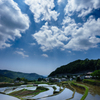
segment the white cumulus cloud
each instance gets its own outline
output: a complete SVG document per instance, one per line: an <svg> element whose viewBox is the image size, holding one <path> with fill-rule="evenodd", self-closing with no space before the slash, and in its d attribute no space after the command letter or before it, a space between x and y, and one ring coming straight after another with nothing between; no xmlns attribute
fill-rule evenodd
<svg viewBox="0 0 100 100"><path fill-rule="evenodd" d="M54 10L52 9L55 7L54 2L54 0L25 0L25 2L28 6L29 5L31 11L34 15L34 19L36 23L37 21L37 23L44 20L46 21L51 20L51 18L55 20L56 21L58 16L60 15Z"/></svg>
<svg viewBox="0 0 100 100"><path fill-rule="evenodd" d="M48 55L46 54L42 54L42 56L48 58Z"/></svg>
<svg viewBox="0 0 100 100"><path fill-rule="evenodd" d="M57 4L59 4L63 1L61 0L56 1L59 3Z"/></svg>
<svg viewBox="0 0 100 100"><path fill-rule="evenodd" d="M45 25L42 26L39 32L38 32L34 34L33 35L34 38L36 39L37 43L41 45L41 49L44 51L50 50L57 47L63 47L64 45L65 44L61 41L68 41L69 39L70 38L66 37L64 33L63 34L63 30L62 32L58 27L54 26L48 26L48 24L46 21Z"/></svg>
<svg viewBox="0 0 100 100"><path fill-rule="evenodd" d="M74 13L72 12L76 12L74 11L79 12L78 18L79 17L86 16L88 14L94 9L96 9L100 8L100 0L68 0L68 2L65 8L65 14L69 15L70 16Z"/></svg>
<svg viewBox="0 0 100 100"><path fill-rule="evenodd" d="M73 27L70 28L70 26L63 27L65 28L65 33L67 33L66 27L68 29L70 30L68 32L70 32L70 38L69 42L65 45L63 46L67 49L78 50L87 50L91 48L94 48L98 46L98 43L100 43L100 38L96 37L99 36L100 36L99 31L100 33L100 27L99 29L100 25L100 19L99 17L96 21L93 17L89 16L91 17L87 20L87 22L83 24L84 25L80 27L78 26L77 25L77 24Z"/></svg>
<svg viewBox="0 0 100 100"><path fill-rule="evenodd" d="M68 51L75 50L79 51L80 50L87 50L91 48L95 48L98 47L98 43L100 43L100 23L100 18L95 19L93 16L91 16L88 18L87 18L85 22L81 23L81 21L78 22L80 23L77 23L78 21L72 16L75 12L77 16L74 17L83 17L90 13L93 9L97 9L100 8L100 0L68 0L68 3L64 5L66 5L66 6L64 10L65 12L64 18L61 23L59 23L59 18L57 22L57 18L58 16L57 11L55 15L54 21L56 17L56 22L60 24L60 25L56 26L55 22L52 27L52 22L51 24L47 21L50 20L54 17L54 16L49 13L54 11L55 10L51 10L55 7L54 2L54 0L25 0L25 3L29 5L30 6L30 10L33 12L36 23L37 22L44 20L46 21L44 25L40 28L40 30L36 32L32 35L40 46L40 50L41 49L44 51L51 50L55 48L60 48L62 51L68 49ZM58 4L62 2L63 1L59 0L57 2ZM38 6L37 7L37 10L36 8L34 5ZM58 5L59 7L61 6L59 5ZM62 25L61 26L61 27L58 26ZM50 3L47 3L48 2Z"/></svg>
<svg viewBox="0 0 100 100"><path fill-rule="evenodd" d="M25 14L23 14L18 6L19 5L12 0L0 0L0 49L3 48L10 47L11 45L9 41L12 40L14 41L16 37L21 37L21 32L23 32L29 28L29 24L30 22L28 16Z"/></svg>
<svg viewBox="0 0 100 100"><path fill-rule="evenodd" d="M98 43L100 43L100 38L97 37L100 36L100 18L97 19L97 20L91 16L90 16L88 20L83 25L79 23L77 25L73 19L65 18L67 19L69 20L67 21L66 22L64 18L64 20L62 24L62 29L57 28L59 27L53 26L49 26L47 22L41 27L40 31L39 31L32 35L36 40L39 45L41 45L40 49L41 48L44 51L50 50L56 48L60 48L62 50L68 49L80 51L81 50L87 50L91 48L95 48L98 47Z"/></svg>

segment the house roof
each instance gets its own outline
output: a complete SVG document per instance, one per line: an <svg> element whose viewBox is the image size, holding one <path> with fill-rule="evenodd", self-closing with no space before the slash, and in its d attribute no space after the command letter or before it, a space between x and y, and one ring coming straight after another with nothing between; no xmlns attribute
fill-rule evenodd
<svg viewBox="0 0 100 100"><path fill-rule="evenodd" d="M93 72L89 72L86 74L91 74Z"/></svg>

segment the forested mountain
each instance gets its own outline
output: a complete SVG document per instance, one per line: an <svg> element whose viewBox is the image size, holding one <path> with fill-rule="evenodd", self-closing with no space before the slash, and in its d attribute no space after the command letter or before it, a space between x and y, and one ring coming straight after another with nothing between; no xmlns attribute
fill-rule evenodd
<svg viewBox="0 0 100 100"><path fill-rule="evenodd" d="M27 73L17 72L6 70L0 70L0 81L6 80L10 80L15 79L18 77L20 78L24 78L28 80L34 80L39 78L43 78L44 76L36 74L37 73Z"/></svg>
<svg viewBox="0 0 100 100"><path fill-rule="evenodd" d="M0 82L13 82L13 79L11 79L7 77L0 74Z"/></svg>
<svg viewBox="0 0 100 100"><path fill-rule="evenodd" d="M58 68L54 71L51 73L50 73L49 77L52 76L54 76L58 74L67 74L68 73L73 74L82 72L91 71L97 70L100 69L100 59L96 60L92 60L86 59L84 60L77 60L70 63L66 65L64 65Z"/></svg>

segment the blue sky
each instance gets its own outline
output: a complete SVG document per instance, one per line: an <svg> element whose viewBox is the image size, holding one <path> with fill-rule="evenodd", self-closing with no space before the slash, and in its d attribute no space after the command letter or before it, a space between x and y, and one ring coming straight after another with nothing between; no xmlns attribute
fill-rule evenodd
<svg viewBox="0 0 100 100"><path fill-rule="evenodd" d="M82 59L83 60L87 58L92 59L100 59L100 0L0 0L0 69L5 69L29 73L37 73L43 75L47 75L49 74L56 69L56 68L78 59Z"/></svg>

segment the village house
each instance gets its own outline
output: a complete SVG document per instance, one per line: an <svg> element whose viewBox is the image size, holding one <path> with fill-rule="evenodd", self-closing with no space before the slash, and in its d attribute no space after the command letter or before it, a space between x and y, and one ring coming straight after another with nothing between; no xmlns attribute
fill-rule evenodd
<svg viewBox="0 0 100 100"><path fill-rule="evenodd" d="M65 78L61 78L61 81L67 81L69 80Z"/></svg>
<svg viewBox="0 0 100 100"><path fill-rule="evenodd" d="M88 79L92 78L91 73L92 75L92 72L88 72L88 74L87 72L84 78L87 79Z"/></svg>

